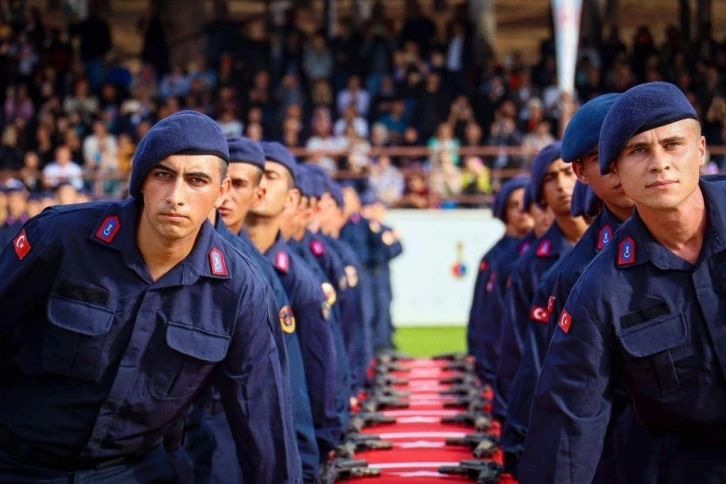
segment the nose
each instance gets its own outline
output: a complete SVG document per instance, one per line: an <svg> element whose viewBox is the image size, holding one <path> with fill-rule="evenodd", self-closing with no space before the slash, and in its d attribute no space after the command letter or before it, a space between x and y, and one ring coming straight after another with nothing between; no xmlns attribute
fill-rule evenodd
<svg viewBox="0 0 726 484"><path fill-rule="evenodd" d="M169 191L167 195L167 203L173 208L182 206L185 204L186 192L186 185L184 179L181 177L177 177L173 185L171 185Z"/></svg>
<svg viewBox="0 0 726 484"><path fill-rule="evenodd" d="M669 169L671 164L669 157L661 145L655 148L655 149L651 151L651 155L649 158L649 170L656 173Z"/></svg>

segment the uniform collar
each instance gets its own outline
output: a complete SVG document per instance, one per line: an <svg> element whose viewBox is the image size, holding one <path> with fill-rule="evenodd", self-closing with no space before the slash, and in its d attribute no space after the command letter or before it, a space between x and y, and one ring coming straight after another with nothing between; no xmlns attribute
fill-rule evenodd
<svg viewBox="0 0 726 484"><path fill-rule="evenodd" d="M124 262L144 279L148 279L148 270L144 262L136 241L138 220L142 205L132 198L123 201L109 204L90 234L91 240L104 247L121 252ZM220 279L230 279L227 248L208 219L203 224L190 254L154 284L159 286L192 285L201 277Z"/></svg>
<svg viewBox="0 0 726 484"><path fill-rule="evenodd" d="M659 268L665 270L692 270L693 266L676 255L653 238L640 217L636 208L632 217L622 225L621 234L618 238L618 247L616 253L616 263L619 268L633 267L649 261ZM726 203L726 186L712 182L701 180L699 184L704 196L707 215L707 227L700 258L726 249L726 214L718 208ZM626 257L626 253L632 248L635 256Z"/></svg>
<svg viewBox="0 0 726 484"><path fill-rule="evenodd" d="M540 239L534 242L535 250L535 255L539 258L556 257L560 255L565 251L572 247L566 240L558 224L555 222Z"/></svg>

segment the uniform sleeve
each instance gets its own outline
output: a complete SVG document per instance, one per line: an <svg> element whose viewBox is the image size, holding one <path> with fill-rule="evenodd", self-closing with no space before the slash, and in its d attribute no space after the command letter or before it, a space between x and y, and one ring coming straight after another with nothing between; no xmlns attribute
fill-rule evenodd
<svg viewBox="0 0 726 484"><path fill-rule="evenodd" d="M293 309L298 324L300 341L314 424L321 458L337 445L342 431L342 423L336 412L335 403L336 363L337 356L331 320L325 319L323 312L324 297L317 284L303 287Z"/></svg>
<svg viewBox="0 0 726 484"><path fill-rule="evenodd" d="M479 270L475 281L469 315L469 319L467 327L467 342L468 354L475 356L477 356L477 342L476 338L477 334L477 325L479 321L479 317L481 312L481 306L483 295L484 280L488 279L489 275L489 270ZM481 261L479 267L483 266L482 265Z"/></svg>
<svg viewBox="0 0 726 484"><path fill-rule="evenodd" d="M610 347L602 334L597 322L585 308L584 300L575 290L568 300L552 339L535 393L531 412L529 429L519 470L519 477L522 484L553 482L564 484L576 484L592 482L602 451L604 438L611 411L611 378L612 364Z"/></svg>
<svg viewBox="0 0 726 484"><path fill-rule="evenodd" d="M500 394L495 403L495 415L502 417L506 415L511 385L514 379L521 360L524 341L524 330L529 321L529 310L532 296L527 296L526 282L522 276L521 271L515 270L512 275L510 287L506 290L505 302L507 315L503 320L503 326L500 342L500 356L497 368L497 383L496 392Z"/></svg>
<svg viewBox="0 0 726 484"><path fill-rule="evenodd" d="M0 253L0 312L3 316L0 320L0 334L12 331L25 320L30 311L34 311L38 304L43 304L52 285L57 268L55 262L56 256L60 251L60 245L52 228L54 211L47 210L26 223L22 229L12 236L11 242L4 247Z"/></svg>
<svg viewBox="0 0 726 484"><path fill-rule="evenodd" d="M530 306L530 317L525 331L521 361L510 390L508 404L507 415L502 435L502 443L505 454L505 460L506 470L516 476L519 463L523 449L529 423L531 406L534 392L541 370L541 365L549 343L549 314L547 307L549 298L552 288L553 280L547 277L542 280Z"/></svg>
<svg viewBox="0 0 726 484"><path fill-rule="evenodd" d="M236 328L226 359L217 368L216 380L235 442L244 482L273 482L296 483L301 481L300 460L297 449L293 424L289 387L282 370L272 328L277 323L277 314L270 314L270 310L275 304L267 285L259 285L251 288L244 297L245 303L239 313Z"/></svg>

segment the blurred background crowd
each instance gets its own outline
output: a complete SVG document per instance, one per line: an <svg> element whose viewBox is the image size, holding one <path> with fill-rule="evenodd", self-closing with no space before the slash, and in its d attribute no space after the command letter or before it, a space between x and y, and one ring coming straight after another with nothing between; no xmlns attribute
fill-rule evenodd
<svg viewBox="0 0 726 484"><path fill-rule="evenodd" d="M117 54L110 25L94 1L89 3L88 15L80 21L70 11L62 27L45 25L42 10L22 0L0 0L0 181L8 192L24 191L32 206L20 211L31 215L46 204L124 196L136 144L156 121L181 109L196 109L216 119L227 135L282 141L303 161L320 164L335 177L356 179L362 188L371 188L389 208L483 207L504 178L527 168L535 153L558 137L564 103L579 104L605 92L621 92L638 83L659 80L673 82L685 92L699 113L708 145L723 145L726 140L726 39L715 39L709 24L702 24L690 41L684 40L678 27L668 26L663 42L655 42L647 26L640 27L632 38L622 38L616 26L607 27L597 42L581 37L576 73L576 98L563 98L558 88L553 36L542 40L536 61L527 63L516 49L501 59L476 57L473 26L464 3L452 7L445 1L434 1L424 10L414 1L407 2L405 19L389 19L382 2L375 2L369 20L361 23L342 16L327 31L320 20L306 18L305 29L300 26L298 9L287 9L279 25L256 17L239 23L222 17L208 27L205 55L172 63L168 35L157 13L140 20L138 34L144 38L141 52L133 59ZM9 196L0 198L0 221L18 215L20 202ZM723 167L724 157L713 155L704 170L715 171Z"/></svg>

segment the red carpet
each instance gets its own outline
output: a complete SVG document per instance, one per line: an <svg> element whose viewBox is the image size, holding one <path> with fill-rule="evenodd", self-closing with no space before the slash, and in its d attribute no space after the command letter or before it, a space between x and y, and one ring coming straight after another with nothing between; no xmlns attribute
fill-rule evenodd
<svg viewBox="0 0 726 484"><path fill-rule="evenodd" d="M368 451L356 454L356 458L368 460L369 466L381 469L381 476L376 478L355 479L344 482L359 483L407 483L426 484L475 482L465 477L440 474L437 469L441 466L457 466L460 461L473 459L470 447L447 446L444 441L448 438L461 438L476 431L472 428L461 425L441 423L441 418L458 414L464 410L444 408L444 402L456 398L452 396L442 396L438 393L447 389L451 386L439 383L441 379L452 377L461 373L442 369L449 362L433 360L411 360L395 362L409 371L391 372L394 377L408 380L408 384L394 385L397 390L410 392L410 396L402 399L409 401L410 408L382 411L384 415L397 418L396 423L376 426L364 429L362 433L379 435L382 440L391 441L394 445L393 449ZM517 483L505 475L500 482L507 484ZM491 458L500 464L502 456L499 451ZM499 429L495 427L492 432L498 434Z"/></svg>

